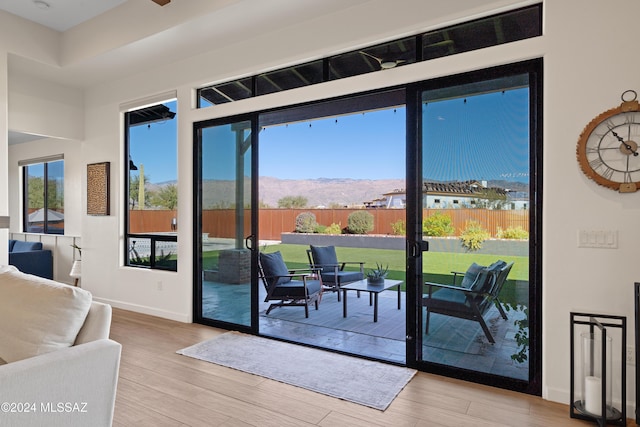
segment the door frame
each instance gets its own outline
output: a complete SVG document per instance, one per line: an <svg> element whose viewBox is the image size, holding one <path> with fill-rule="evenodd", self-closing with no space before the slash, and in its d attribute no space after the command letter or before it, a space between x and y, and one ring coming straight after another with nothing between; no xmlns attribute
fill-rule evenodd
<svg viewBox="0 0 640 427"><path fill-rule="evenodd" d="M406 365L427 372L536 395L540 395L542 388L542 243L542 168L543 150L542 129L543 85L543 58L538 58L515 63L412 83L392 88L385 88L328 99L263 110L241 115L220 118L194 123L194 195L193 228L194 255L199 255L202 243L201 224L199 216L201 209L201 186L199 180L202 170L198 131L204 127L223 124L241 120L250 120L252 124L252 139L251 220L252 234L250 238L252 271L251 290L251 327L215 321L202 318L202 290L201 273L202 261L200 256L194 256L194 322L229 329L236 329L259 335L257 260L258 256L259 216L258 138L261 115L294 108L392 90L404 89L406 110L406 224L407 228L406 301ZM524 381L422 361L422 308L420 299L422 295L422 178L422 133L420 93L424 90L525 73L529 75L530 106L530 159L529 170L530 174L529 303L529 381Z"/></svg>
<svg viewBox="0 0 640 427"><path fill-rule="evenodd" d="M257 175L258 159L257 143L258 139L258 112L251 113L206 120L193 123L193 238L193 322L221 328L254 334L258 333L259 320L258 307L258 277L257 272L259 223L258 222L258 179ZM251 207L250 233L245 239L245 246L250 250L251 264L250 326L202 317L202 223L201 219L202 205L202 156L201 131L205 128L233 123L247 121L251 123L251 142L250 146L251 154L251 193L250 197Z"/></svg>
<svg viewBox="0 0 640 427"><path fill-rule="evenodd" d="M529 60L415 83L407 85L407 244L408 248L407 265L407 306L416 308L407 312L407 365L423 371L541 396L542 388L542 291L542 168L543 142L542 137L543 75L543 58ZM422 330L423 318L420 300L422 295L422 251L410 251L412 245L415 249L422 240L422 160L424 154L422 148L421 93L426 90L453 86L498 78L517 74L529 74L529 147L530 199L529 214L530 218L529 251L529 375L528 381L493 375L429 362L422 360Z"/></svg>

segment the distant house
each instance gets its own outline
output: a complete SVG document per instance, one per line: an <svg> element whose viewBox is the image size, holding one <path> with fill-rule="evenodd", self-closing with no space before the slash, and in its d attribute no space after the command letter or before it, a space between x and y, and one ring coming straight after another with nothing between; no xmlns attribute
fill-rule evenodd
<svg viewBox="0 0 640 427"><path fill-rule="evenodd" d="M423 187L423 207L433 209L477 208L498 209L528 209L528 198L526 193L520 192L511 194L508 189L497 187L488 187L487 181L464 181L462 182L424 182ZM406 208L406 189L396 189L384 194L382 198L372 200L364 203L367 208Z"/></svg>

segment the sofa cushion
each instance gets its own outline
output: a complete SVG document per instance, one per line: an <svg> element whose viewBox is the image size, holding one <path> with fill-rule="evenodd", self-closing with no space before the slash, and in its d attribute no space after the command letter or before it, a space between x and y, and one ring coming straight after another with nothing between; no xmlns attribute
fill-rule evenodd
<svg viewBox="0 0 640 427"><path fill-rule="evenodd" d="M15 244L16 240L10 239L8 242L9 246L8 247L8 251L12 253L13 247Z"/></svg>
<svg viewBox="0 0 640 427"><path fill-rule="evenodd" d="M35 276L22 273L13 266L0 266L0 358L9 363L72 346L85 320L91 304L92 296L88 291Z"/></svg>
<svg viewBox="0 0 640 427"><path fill-rule="evenodd" d="M16 240L11 251L12 252L25 252L37 250L42 250L43 247L41 242L36 242Z"/></svg>

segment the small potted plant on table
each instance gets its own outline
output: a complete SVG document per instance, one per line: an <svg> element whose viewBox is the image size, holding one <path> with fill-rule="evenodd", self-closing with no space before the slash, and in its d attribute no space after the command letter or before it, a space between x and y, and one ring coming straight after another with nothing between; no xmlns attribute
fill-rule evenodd
<svg viewBox="0 0 640 427"><path fill-rule="evenodd" d="M372 269L367 272L367 281L369 285L380 285L384 284L384 281L387 276L388 272L388 265L383 268L381 264L376 263L376 268Z"/></svg>

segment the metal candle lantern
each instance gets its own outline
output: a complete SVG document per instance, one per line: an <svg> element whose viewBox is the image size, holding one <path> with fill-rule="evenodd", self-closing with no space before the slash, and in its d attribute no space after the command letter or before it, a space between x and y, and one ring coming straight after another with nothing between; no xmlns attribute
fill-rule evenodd
<svg viewBox="0 0 640 427"><path fill-rule="evenodd" d="M596 421L599 426L603 427L607 424L626 425L626 366L625 362L626 334L626 317L621 316L603 315L571 312L570 316L571 334L571 374L570 397L570 414L571 418ZM614 340L614 332L616 328L620 330L618 339ZM620 341L619 353L613 341ZM615 368L614 361L620 361L620 368ZM613 406L618 401L619 409ZM576 351L577 346L581 351Z"/></svg>

